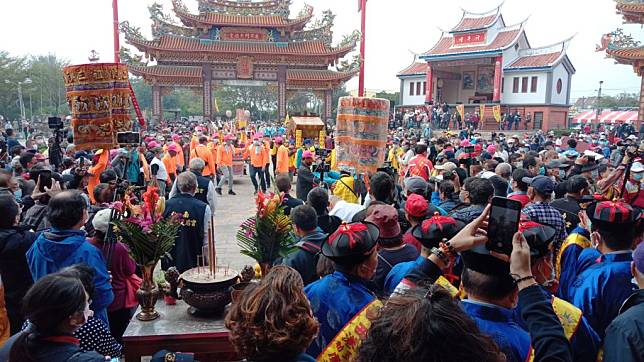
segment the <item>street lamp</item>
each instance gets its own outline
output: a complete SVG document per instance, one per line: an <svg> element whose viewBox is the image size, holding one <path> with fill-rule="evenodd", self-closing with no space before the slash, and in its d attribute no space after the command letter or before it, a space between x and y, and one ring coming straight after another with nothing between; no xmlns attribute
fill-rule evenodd
<svg viewBox="0 0 644 362"><path fill-rule="evenodd" d="M21 123L26 117L26 113L22 95L22 86L23 84L28 85L32 83L32 80L29 78L25 78L23 81L13 82L7 79L6 78L4 82L7 84L16 84L18 89L18 93L19 103L21 115Z"/></svg>

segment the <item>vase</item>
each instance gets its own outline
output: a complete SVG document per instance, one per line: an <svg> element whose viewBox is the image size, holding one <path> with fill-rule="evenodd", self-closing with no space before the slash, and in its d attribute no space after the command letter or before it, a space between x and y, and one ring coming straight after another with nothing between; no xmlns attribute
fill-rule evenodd
<svg viewBox="0 0 644 362"><path fill-rule="evenodd" d="M136 318L142 321L150 321L159 317L159 313L155 309L155 305L159 295L159 291L154 282L153 275L155 264L151 265L142 266L143 278L141 287L137 290L136 295L138 301L141 307L141 311L136 316Z"/></svg>

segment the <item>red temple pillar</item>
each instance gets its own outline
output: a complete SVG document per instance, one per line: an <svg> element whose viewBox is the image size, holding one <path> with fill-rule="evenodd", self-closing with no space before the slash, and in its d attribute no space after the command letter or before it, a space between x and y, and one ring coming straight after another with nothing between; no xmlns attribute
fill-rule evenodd
<svg viewBox="0 0 644 362"><path fill-rule="evenodd" d="M502 71L502 63L503 59L501 55L495 58L495 68L494 79L493 98L493 102L500 103L501 93Z"/></svg>
<svg viewBox="0 0 644 362"><path fill-rule="evenodd" d="M425 103L430 105L433 101L433 72L432 68L431 63L427 62L426 81L426 94Z"/></svg>

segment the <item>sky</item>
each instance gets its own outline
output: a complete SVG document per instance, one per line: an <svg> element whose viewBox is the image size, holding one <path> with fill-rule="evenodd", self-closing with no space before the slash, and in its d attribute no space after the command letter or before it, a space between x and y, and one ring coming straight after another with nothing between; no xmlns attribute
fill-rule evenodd
<svg viewBox="0 0 644 362"><path fill-rule="evenodd" d="M527 37L532 47L549 45L575 35L568 49L568 55L577 71L572 81L572 99L596 95L599 81L604 80L603 89L605 94L634 93L639 92L640 80L629 66L615 64L603 54L594 51L603 34L620 27L644 42L644 29L637 25L623 25L621 17L616 14L613 0L505 0L501 11L507 26L528 19L525 28ZM97 50L103 61L112 61L113 56L111 0L0 0L0 22L2 29L0 48L16 55L53 53L76 64L85 63L91 50ZM502 0L400 0L394 1L368 0L365 83L367 89L398 91L400 83L395 74L411 64L415 54L426 52L440 39L441 29L449 30L459 22L463 9L474 12L485 12L499 5ZM357 10L357 0L306 0L315 9L315 15L321 15L322 10L331 9L336 15L333 41L339 42L343 35L360 28L360 16ZM141 28L142 33L150 39L150 22L148 8L155 0L119 0L119 21L128 20L130 24ZM304 5L304 0L292 0L291 17L295 16ZM185 5L196 14L197 0L183 0ZM163 5L165 11L172 14L171 0L156 0ZM357 78L347 84L348 90L357 89Z"/></svg>

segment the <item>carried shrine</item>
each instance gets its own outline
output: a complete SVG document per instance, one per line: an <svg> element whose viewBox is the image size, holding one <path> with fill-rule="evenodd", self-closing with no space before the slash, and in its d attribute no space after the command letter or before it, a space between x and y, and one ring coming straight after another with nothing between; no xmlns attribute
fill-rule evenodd
<svg viewBox="0 0 644 362"><path fill-rule="evenodd" d="M642 46L640 41L629 39L625 40L614 36L621 34L615 33L606 34L602 41L607 43L600 46L605 49L608 57L614 59L616 63L633 66L634 72L641 78L640 99L637 121L638 128L644 121L644 46ZM644 0L617 0L616 5L617 13L623 16L624 23L629 24L644 24Z"/></svg>
<svg viewBox="0 0 644 362"><path fill-rule="evenodd" d="M212 89L221 86L276 86L279 118L285 119L288 98L300 91L311 92L324 101L322 119L326 120L332 116L332 91L357 74L359 63L355 57L352 62L341 59L353 51L359 38L358 32L345 36L339 44L333 45L332 27L335 16L329 11L325 11L322 18L309 23L313 17L313 7L306 5L299 14L291 17L290 10L291 0L198 0L198 14L191 13L181 0L172 0L174 13L179 21L163 13L161 5L155 4L149 7L152 21L152 41L143 37L138 28L130 26L128 22L121 23L121 31L125 34L126 42L145 54L145 59L157 62L154 66L146 63L130 64L130 72L152 85L153 119L162 119L162 95L177 87L191 87L203 95L203 114L206 121L214 118Z"/></svg>
<svg viewBox="0 0 644 362"><path fill-rule="evenodd" d="M506 26L500 6L490 11L482 13L464 11L458 24L448 31L444 31L436 44L429 50L417 56L413 63L396 75L401 81L401 105L412 109L445 102L452 106L463 103L466 114L485 112L481 116L481 128L486 129L499 129L500 117L494 115L493 108L500 105L500 113L519 113L523 119L530 117L529 129L566 128L570 104L570 93L572 77L576 71L566 53L571 38L544 47L532 48L524 29L525 21Z"/></svg>

